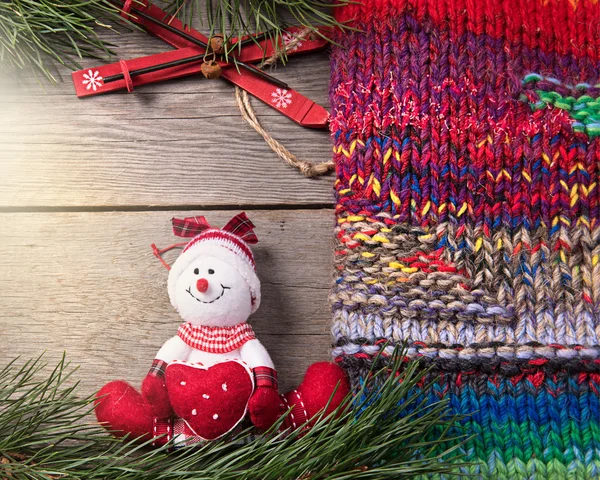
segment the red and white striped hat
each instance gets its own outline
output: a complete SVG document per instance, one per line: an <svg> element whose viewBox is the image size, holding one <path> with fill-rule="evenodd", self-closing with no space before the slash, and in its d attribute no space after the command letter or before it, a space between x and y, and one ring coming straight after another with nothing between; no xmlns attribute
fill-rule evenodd
<svg viewBox="0 0 600 480"><path fill-rule="evenodd" d="M258 240L253 230L254 226L243 211L234 217L221 229L211 227L204 216L188 217L183 219L173 218L172 221L174 234L181 237L193 237L173 264L169 272L168 285L169 296L173 305L176 310L178 306L174 304L176 283L181 273L197 258L202 255L207 255L222 259L234 266L249 286L252 298L252 314L256 311L260 303L260 282L256 274L256 268L253 254L248 244L256 244Z"/></svg>

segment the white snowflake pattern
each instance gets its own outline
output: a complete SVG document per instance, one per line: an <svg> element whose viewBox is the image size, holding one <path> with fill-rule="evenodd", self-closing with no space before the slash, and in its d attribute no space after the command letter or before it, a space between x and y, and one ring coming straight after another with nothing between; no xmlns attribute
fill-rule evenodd
<svg viewBox="0 0 600 480"><path fill-rule="evenodd" d="M294 52L300 48L303 44L304 43L300 40L296 41L297 36L289 32L284 32L282 36L282 41L284 46L287 53L291 53ZM290 48L288 48L289 44L294 41L294 45Z"/></svg>
<svg viewBox="0 0 600 480"><path fill-rule="evenodd" d="M271 102L278 108L285 108L292 103L292 94L286 89L275 88L277 89L271 94L272 98Z"/></svg>
<svg viewBox="0 0 600 480"><path fill-rule="evenodd" d="M99 71L92 72L92 70L88 70L88 73L84 73L83 76L84 80L82 81L83 85L87 85L86 89L88 90L93 89L93 91L96 91L98 87L101 87L103 78L99 75Z"/></svg>

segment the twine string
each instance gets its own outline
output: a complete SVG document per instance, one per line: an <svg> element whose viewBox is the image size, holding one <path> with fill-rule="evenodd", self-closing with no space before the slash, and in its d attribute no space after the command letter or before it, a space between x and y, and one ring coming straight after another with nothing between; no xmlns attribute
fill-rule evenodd
<svg viewBox="0 0 600 480"><path fill-rule="evenodd" d="M252 106L248 95L246 91L236 86L235 89L235 100L243 118L254 130L260 134L269 146L283 161L299 170L305 177L314 178L326 174L334 170L335 165L333 161L328 161L316 164L305 160L301 160L278 141L261 125ZM272 65L285 56L285 50L291 50L309 34L310 29L304 29L281 49L276 51L272 56L264 60L260 65L260 67L268 66Z"/></svg>

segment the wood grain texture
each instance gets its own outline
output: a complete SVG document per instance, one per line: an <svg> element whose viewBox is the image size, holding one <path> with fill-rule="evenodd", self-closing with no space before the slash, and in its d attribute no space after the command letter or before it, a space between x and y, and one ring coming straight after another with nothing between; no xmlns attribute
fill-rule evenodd
<svg viewBox="0 0 600 480"><path fill-rule="evenodd" d="M91 393L109 379L124 378L138 385L163 342L176 333L180 319L169 303L166 287L167 271L152 254L149 244L166 246L178 241L170 230L170 217L203 213L214 225L222 225L235 213L218 211L187 212L168 211L162 212L0 213L0 255L3 260L0 279L0 365L19 354L28 359L45 351L48 361L55 362L65 350L70 360L82 367L78 374L84 392ZM270 352L278 368L283 390L297 386L306 367L312 362L327 359L330 342L328 294L332 269L331 265L333 212L329 210L249 211L260 241L254 248L259 273L262 283L263 304L251 320L259 338ZM172 262L178 253L173 253L167 260Z"/></svg>
<svg viewBox="0 0 600 480"><path fill-rule="evenodd" d="M296 387L309 363L328 359L330 314L327 298L330 283L333 211L314 207L333 204L332 177L311 181L283 163L241 118L235 105L232 87L223 81L208 81L197 76L137 88L133 94L117 93L81 100L75 96L68 70L58 70L65 83L42 88L32 72L23 72L17 79L0 70L0 210L0 292L0 365L19 354L28 359L45 351L47 360L53 364L66 350L71 361L79 366L83 392L92 393L108 380L123 378L138 386L158 348L175 332L180 319L169 304L166 288L167 272L152 254L150 243L166 246L176 241L170 230L170 217L204 213L215 225L223 225L236 211L236 206L248 206L260 240L255 249L264 302L251 322L278 367L282 390ZM305 130L256 100L254 105L262 124L300 158L324 162L332 156L329 132ZM327 52L291 57L286 67L279 66L270 72L322 105L328 106L329 65ZM142 32L121 30L116 57L127 59L171 49L164 42ZM91 67L103 62L85 60L82 66Z"/></svg>
<svg viewBox="0 0 600 480"><path fill-rule="evenodd" d="M243 122L235 105L232 87L223 81L191 77L137 88L132 94L116 93L81 100L76 97L67 70L60 70L65 83L42 90L32 74L25 72L18 81L5 76L0 82L0 207L36 208L42 206L71 207L111 207L191 205L213 206L226 205L285 205L332 204L332 177L315 180L307 179L281 161L249 126ZM304 129L256 100L254 104L260 119L271 134L301 158L319 162L331 157L331 143L328 132ZM329 68L327 52L289 58L288 66L276 68L274 74L314 100L327 107ZM131 58L170 49L163 42L142 32L127 32L118 37L118 58ZM94 66L99 61L85 61L84 66Z"/></svg>

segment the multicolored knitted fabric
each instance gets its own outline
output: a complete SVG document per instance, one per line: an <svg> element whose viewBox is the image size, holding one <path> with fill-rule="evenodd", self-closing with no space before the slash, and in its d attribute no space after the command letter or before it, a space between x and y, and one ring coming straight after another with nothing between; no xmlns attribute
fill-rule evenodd
<svg viewBox="0 0 600 480"><path fill-rule="evenodd" d="M332 129L337 170L337 280L332 293L334 355L358 383L385 341L408 344L409 356L433 364L440 378L430 395L432 401L447 395L454 413L465 414L466 433L474 436L463 447L464 460L476 463L469 471L484 479L600 479L600 95L600 3L594 0L364 0L339 8L339 20L352 21L357 30L340 34L332 53Z"/></svg>

